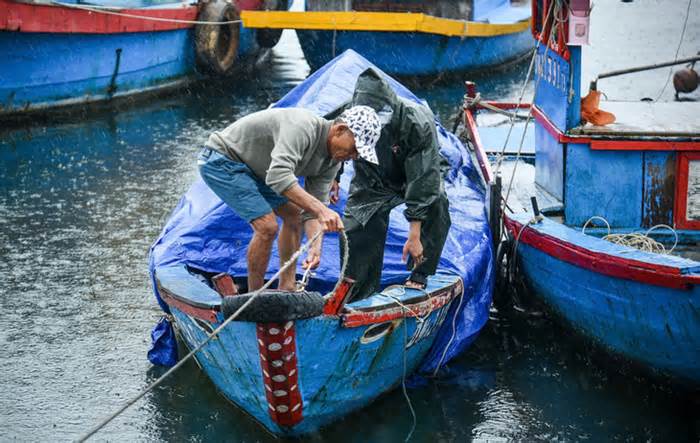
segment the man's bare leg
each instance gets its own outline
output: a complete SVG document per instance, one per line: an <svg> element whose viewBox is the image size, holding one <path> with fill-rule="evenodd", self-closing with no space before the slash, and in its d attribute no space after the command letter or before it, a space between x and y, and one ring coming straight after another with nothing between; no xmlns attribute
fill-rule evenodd
<svg viewBox="0 0 700 443"><path fill-rule="evenodd" d="M271 212L251 221L254 232L253 236L249 245L247 254L248 276L248 291L250 292L258 289L263 286L265 273L268 267L272 248L278 227L277 220L275 214Z"/></svg>
<svg viewBox="0 0 700 443"><path fill-rule="evenodd" d="M274 210L283 220L278 240L278 247L280 258L280 266L287 262L292 255L297 251L300 246L301 228L301 209L292 202L288 202ZM296 261L280 275L278 288L282 290L291 291L295 290L296 276Z"/></svg>

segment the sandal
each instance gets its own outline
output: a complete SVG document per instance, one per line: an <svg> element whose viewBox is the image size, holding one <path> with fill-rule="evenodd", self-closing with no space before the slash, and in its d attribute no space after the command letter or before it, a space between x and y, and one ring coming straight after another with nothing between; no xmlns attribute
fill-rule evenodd
<svg viewBox="0 0 700 443"><path fill-rule="evenodd" d="M427 276L421 273L417 272L413 272L409 278L404 284L407 288L422 290L425 290L427 286Z"/></svg>

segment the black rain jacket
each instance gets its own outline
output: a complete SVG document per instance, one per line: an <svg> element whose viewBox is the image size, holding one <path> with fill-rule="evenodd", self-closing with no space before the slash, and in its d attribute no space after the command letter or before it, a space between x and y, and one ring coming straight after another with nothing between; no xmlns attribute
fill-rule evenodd
<svg viewBox="0 0 700 443"><path fill-rule="evenodd" d="M396 206L401 203L406 202L404 214L407 220L425 220L430 206L444 192L441 169L447 162L440 156L434 115L428 107L398 97L387 82L371 67L358 76L351 106L364 105L372 107L378 114L383 126L380 138L376 146L379 165L375 165L363 160L354 161L355 176L351 183L345 212L363 225L384 205Z"/></svg>

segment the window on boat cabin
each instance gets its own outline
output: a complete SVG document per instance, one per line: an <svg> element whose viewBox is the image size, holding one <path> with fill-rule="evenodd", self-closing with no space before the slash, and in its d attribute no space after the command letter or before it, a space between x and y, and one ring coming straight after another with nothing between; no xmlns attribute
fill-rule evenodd
<svg viewBox="0 0 700 443"><path fill-rule="evenodd" d="M402 12L423 13L437 17L465 20L470 18L472 7L472 0L464 0L460 1L448 0L436 0L428 1L408 0L398 1L376 0L331 0L327 1L317 0L306 0L306 9L309 11L348 11L352 10L357 11L380 12Z"/></svg>

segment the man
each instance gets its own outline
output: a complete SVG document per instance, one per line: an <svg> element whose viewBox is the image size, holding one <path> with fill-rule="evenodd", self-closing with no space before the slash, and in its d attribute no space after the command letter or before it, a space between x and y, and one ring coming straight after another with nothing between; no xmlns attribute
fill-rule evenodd
<svg viewBox="0 0 700 443"><path fill-rule="evenodd" d="M240 119L222 131L214 132L209 138L198 159L200 174L207 185L239 216L250 223L254 232L247 253L248 277L248 290L252 291L262 287L272 248L278 230L277 215L283 219L278 242L281 263L285 263L300 246L301 225L304 224L307 237L311 238L320 231L331 232L344 229L343 222L337 213L327 207L330 188L342 161L360 157L375 161L374 146L379 137L380 125L377 115L370 107L356 106L345 111L333 122L300 108L270 109L254 113ZM295 265L281 274L278 287L283 290L295 290ZM317 267L320 261L321 241L317 241L310 250L304 263L305 267ZM298 177L304 177L304 189L298 183Z"/></svg>
<svg viewBox="0 0 700 443"><path fill-rule="evenodd" d="M428 276L435 274L450 225L449 205L443 184L441 165L447 165L440 155L434 116L428 107L399 98L384 79L374 70L368 69L359 76L351 104L369 106L377 112L383 126L380 138L376 145L378 164L362 161L354 162L355 175L350 185L349 195L344 215L344 222L349 242L349 261L346 275L356 281L350 297L360 299L371 295L379 289L390 210L402 203L406 204L404 215L410 226L408 238L403 247L403 259L412 271L405 285L412 288L425 288Z"/></svg>

